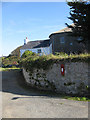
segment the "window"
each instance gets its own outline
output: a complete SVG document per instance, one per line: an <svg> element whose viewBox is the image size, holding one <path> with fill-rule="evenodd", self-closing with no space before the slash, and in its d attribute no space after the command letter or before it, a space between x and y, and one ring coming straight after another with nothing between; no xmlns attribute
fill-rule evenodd
<svg viewBox="0 0 90 120"><path fill-rule="evenodd" d="M73 44L71 41L70 45L72 46Z"/></svg>
<svg viewBox="0 0 90 120"><path fill-rule="evenodd" d="M65 43L64 37L61 37L60 39L60 43L63 43L61 44Z"/></svg>
<svg viewBox="0 0 90 120"><path fill-rule="evenodd" d="M38 53L41 53L41 49L38 49Z"/></svg>
<svg viewBox="0 0 90 120"><path fill-rule="evenodd" d="M83 36L82 38L81 36L77 38L78 41L82 41L83 40Z"/></svg>

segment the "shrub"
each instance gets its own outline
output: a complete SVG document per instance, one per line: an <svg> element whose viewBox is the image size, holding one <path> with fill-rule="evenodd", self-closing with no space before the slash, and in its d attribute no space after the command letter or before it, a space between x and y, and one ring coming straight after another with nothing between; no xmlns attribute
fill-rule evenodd
<svg viewBox="0 0 90 120"><path fill-rule="evenodd" d="M20 58L17 56L10 55L8 56L3 59L2 60L2 67L8 67L14 65L18 65L19 61Z"/></svg>
<svg viewBox="0 0 90 120"><path fill-rule="evenodd" d="M28 50L24 52L21 58L25 58L29 56L32 56L37 55L33 52Z"/></svg>
<svg viewBox="0 0 90 120"><path fill-rule="evenodd" d="M67 56L69 55L63 52L55 52L55 55L58 56Z"/></svg>

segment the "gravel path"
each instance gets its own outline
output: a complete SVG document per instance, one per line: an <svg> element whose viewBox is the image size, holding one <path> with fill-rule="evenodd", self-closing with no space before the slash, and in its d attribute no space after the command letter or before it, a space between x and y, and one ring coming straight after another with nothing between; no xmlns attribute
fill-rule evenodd
<svg viewBox="0 0 90 120"><path fill-rule="evenodd" d="M22 73L19 71L7 71L2 73L2 89L2 100L3 104L2 105L2 117L5 118L88 118L88 102L79 101L75 101L71 100L63 99L57 95L52 94L47 94L44 92L36 90L38 89L26 88L26 87Z"/></svg>

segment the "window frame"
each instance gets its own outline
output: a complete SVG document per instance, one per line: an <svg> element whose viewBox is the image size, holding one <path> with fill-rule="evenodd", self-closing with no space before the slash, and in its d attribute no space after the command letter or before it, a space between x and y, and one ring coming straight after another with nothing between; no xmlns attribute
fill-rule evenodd
<svg viewBox="0 0 90 120"><path fill-rule="evenodd" d="M38 53L42 53L41 49L37 49L37 51ZM39 52L39 50L40 50L40 51Z"/></svg>
<svg viewBox="0 0 90 120"><path fill-rule="evenodd" d="M65 44L65 37L60 37L60 42L61 44Z"/></svg>
<svg viewBox="0 0 90 120"><path fill-rule="evenodd" d="M73 44L74 43L70 42L70 46L73 46Z"/></svg>

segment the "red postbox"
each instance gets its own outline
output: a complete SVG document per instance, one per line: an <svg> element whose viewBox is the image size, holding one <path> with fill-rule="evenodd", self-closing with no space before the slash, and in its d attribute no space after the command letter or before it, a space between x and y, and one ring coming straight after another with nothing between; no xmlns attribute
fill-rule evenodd
<svg viewBox="0 0 90 120"><path fill-rule="evenodd" d="M64 75L65 73L64 66L65 65L61 64L61 75Z"/></svg>

